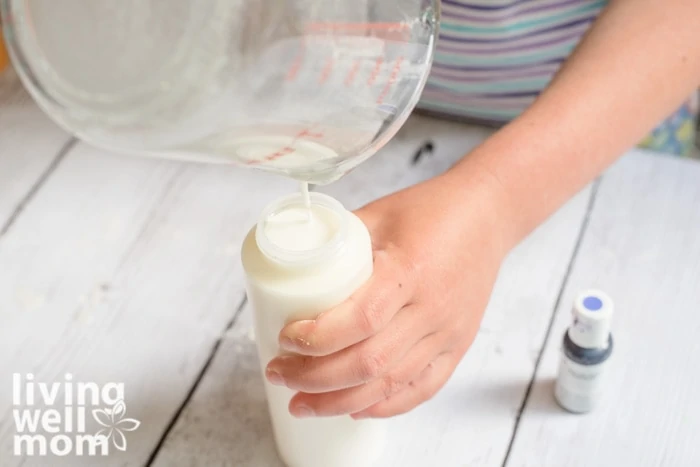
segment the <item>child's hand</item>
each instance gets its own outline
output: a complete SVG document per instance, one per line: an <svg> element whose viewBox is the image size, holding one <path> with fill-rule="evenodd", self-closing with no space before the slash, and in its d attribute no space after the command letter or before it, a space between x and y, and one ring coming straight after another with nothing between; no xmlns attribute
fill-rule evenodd
<svg viewBox="0 0 700 467"><path fill-rule="evenodd" d="M297 416L324 416L352 414L356 417L387 417L406 412L432 397L446 382L475 337L502 260L505 254L503 220L509 217L498 209L499 187L476 174L471 180L450 178L448 174L374 202L357 213L370 229L374 246L374 273L369 282L344 303L313 320L291 323L280 332L280 345L285 349L301 355L274 358L268 365L266 375L270 381L300 391L290 402L290 412Z"/></svg>

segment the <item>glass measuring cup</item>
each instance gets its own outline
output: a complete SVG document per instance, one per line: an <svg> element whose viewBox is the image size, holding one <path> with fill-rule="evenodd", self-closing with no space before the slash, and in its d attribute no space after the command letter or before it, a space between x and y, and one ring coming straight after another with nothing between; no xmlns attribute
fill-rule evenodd
<svg viewBox="0 0 700 467"><path fill-rule="evenodd" d="M437 0L149 0L0 0L4 30L10 54L24 83L38 104L58 123L87 141L105 148L199 161L233 163L279 173L303 181L322 184L335 180L374 153L394 135L413 109L427 78L433 54L438 18Z"/></svg>

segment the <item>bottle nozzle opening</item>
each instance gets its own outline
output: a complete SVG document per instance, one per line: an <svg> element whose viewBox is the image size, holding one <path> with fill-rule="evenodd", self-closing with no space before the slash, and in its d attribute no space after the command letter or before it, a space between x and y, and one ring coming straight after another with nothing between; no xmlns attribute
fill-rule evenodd
<svg viewBox="0 0 700 467"><path fill-rule="evenodd" d="M279 264L299 266L310 265L334 253L341 247L348 231L348 220L343 214L345 210L341 203L327 195L316 193L309 193L309 203L307 207L303 193L294 193L270 204L263 212L261 218L256 227L255 236L258 247L265 257Z"/></svg>

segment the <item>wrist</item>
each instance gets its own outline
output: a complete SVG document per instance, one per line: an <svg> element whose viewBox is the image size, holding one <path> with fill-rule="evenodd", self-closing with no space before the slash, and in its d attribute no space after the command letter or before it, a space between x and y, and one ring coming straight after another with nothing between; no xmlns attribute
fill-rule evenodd
<svg viewBox="0 0 700 467"><path fill-rule="evenodd" d="M449 173L452 178L464 180L478 180L487 199L486 203L498 217L493 223L500 231L504 248L509 251L524 239L533 230L577 191L577 181L570 179L573 159L579 159L579 155L571 151L566 138L562 136L562 129L552 122L557 120L550 115L534 112L532 107L518 118L502 128L463 158ZM542 137L543 133L550 136Z"/></svg>
<svg viewBox="0 0 700 467"><path fill-rule="evenodd" d="M465 207L461 209L479 210L478 218L482 224L478 227L488 230L492 245L496 249L496 254L502 257L506 256L512 248L518 244L522 238L520 234L519 221L509 194L505 187L494 173L478 157L474 157L470 154L458 164L441 176L441 183L448 185L453 195L449 197L454 203Z"/></svg>
<svg viewBox="0 0 700 467"><path fill-rule="evenodd" d="M554 108L534 105L518 118L498 131L470 153L451 170L453 178L482 178L493 199L492 204L504 217L500 222L504 243L509 249L516 245L597 175L605 166L588 155L590 148L580 142L580 136L571 122L562 122Z"/></svg>

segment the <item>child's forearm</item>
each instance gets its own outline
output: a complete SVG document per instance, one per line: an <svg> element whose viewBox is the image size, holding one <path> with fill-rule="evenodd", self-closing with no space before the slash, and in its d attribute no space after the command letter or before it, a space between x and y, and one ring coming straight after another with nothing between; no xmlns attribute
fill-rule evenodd
<svg viewBox="0 0 700 467"><path fill-rule="evenodd" d="M600 173L626 150L638 142L662 119L673 112L700 84L700 0L618 0L612 2L543 94L523 115L497 133L456 166L446 177L462 177L466 171L481 170L493 178L497 198L504 200L503 210L508 220L504 227L507 243L515 244Z"/></svg>

